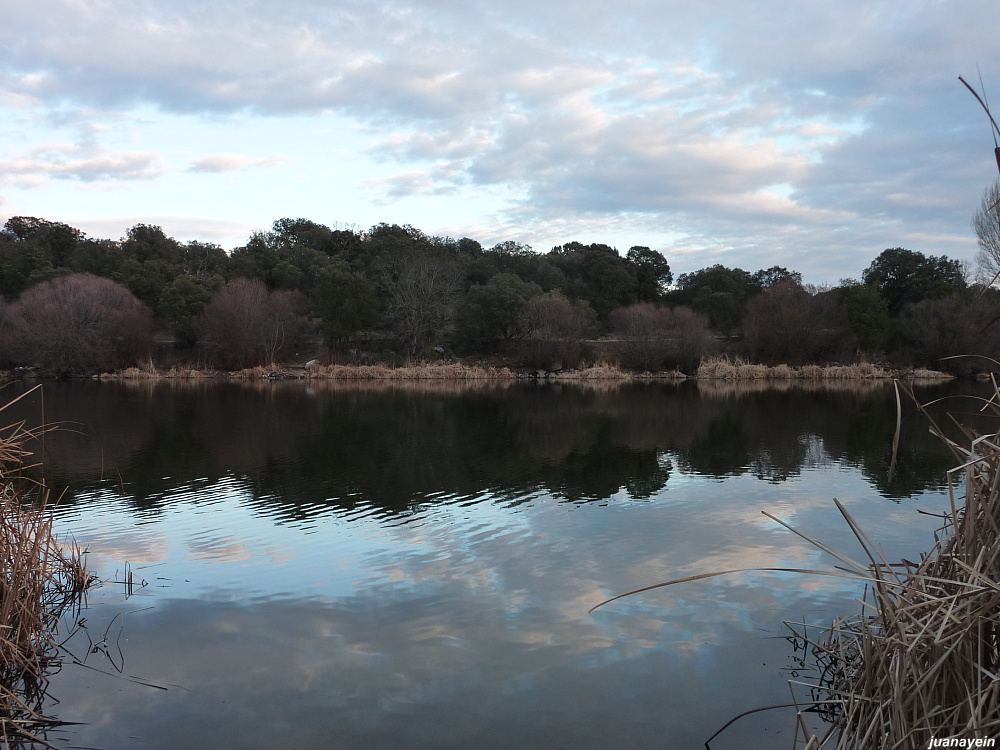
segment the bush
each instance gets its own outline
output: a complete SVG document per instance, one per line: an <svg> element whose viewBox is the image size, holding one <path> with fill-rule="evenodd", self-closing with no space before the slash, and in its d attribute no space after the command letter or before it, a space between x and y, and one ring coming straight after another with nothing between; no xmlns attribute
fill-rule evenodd
<svg viewBox="0 0 1000 750"><path fill-rule="evenodd" d="M13 362L23 365L33 365L62 374L78 374L112 370L134 362L150 353L152 346L152 315L148 308L123 286L108 279L86 274L74 274L55 278L31 287L6 309L1 333L4 350Z"/></svg>
<svg viewBox="0 0 1000 750"><path fill-rule="evenodd" d="M290 291L269 291L262 281L238 278L224 285L209 301L199 319L198 328L203 344L209 348L213 361L220 367L241 368L270 364L287 352L300 340L303 326L301 316L297 313L303 308L304 298L301 293Z"/></svg>
<svg viewBox="0 0 1000 750"><path fill-rule="evenodd" d="M575 366L579 362L583 347L583 337L589 322L588 317L589 307L573 304L558 292L535 296L523 304L519 320L519 325L523 338L519 344L521 360L529 366L548 369L558 369Z"/></svg>
<svg viewBox="0 0 1000 750"><path fill-rule="evenodd" d="M743 327L744 341L751 358L771 363L784 362L799 364L825 358L832 351L844 325L839 321L835 298L828 293L812 294L794 279L787 279L773 285L750 300L747 306Z"/></svg>
<svg viewBox="0 0 1000 750"><path fill-rule="evenodd" d="M656 370L669 366L691 369L697 366L699 360L713 350L715 341L710 331L707 316L698 314L686 307L667 308L644 302L617 309L609 316L612 328L619 338L618 352L621 362L627 366L651 370Z"/></svg>

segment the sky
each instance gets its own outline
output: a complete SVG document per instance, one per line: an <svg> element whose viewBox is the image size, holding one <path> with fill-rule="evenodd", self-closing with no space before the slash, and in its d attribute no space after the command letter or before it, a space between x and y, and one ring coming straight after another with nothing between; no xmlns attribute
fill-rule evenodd
<svg viewBox="0 0 1000 750"><path fill-rule="evenodd" d="M969 223L986 187L998 176L989 121L958 75L1000 100L1000 58L995 0L820 1L524 0L4 0L0 5L0 222L21 214L71 224L93 237L117 239L136 223L160 225L169 236L236 247L280 217L303 217L332 227L362 230L381 222L411 225L432 236L473 237L486 247L511 239L543 252L569 241L650 246L666 255L676 275L719 263L752 271L781 264L817 284L858 276L883 249L896 247L972 261L978 247Z"/></svg>

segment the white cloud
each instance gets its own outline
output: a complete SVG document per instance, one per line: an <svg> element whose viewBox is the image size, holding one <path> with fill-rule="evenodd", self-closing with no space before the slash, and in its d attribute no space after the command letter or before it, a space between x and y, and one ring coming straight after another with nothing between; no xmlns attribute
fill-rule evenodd
<svg viewBox="0 0 1000 750"><path fill-rule="evenodd" d="M985 119L955 77L981 65L988 83L1000 73L990 3L888 5L849 0L839 4L805 0L791 13L780 3L733 4L581 0L540 3L437 0L319 3L308 0L203 3L187 0L73 2L69 0L7 0L0 30L0 107L73 118L81 142L105 143L112 138L112 117L131 118L139 107L206 118L240 115L246 128L260 129L262 150L285 149L268 131L269 116L319 117L324 111L366 126L372 140L366 155L389 163L388 176L361 180L366 198L379 207L414 198L438 199L438 222L539 237L552 237L566 225L597 234L612 226L631 226L664 238L690 237L703 247L722 248L748 266L784 251L819 270L834 256L857 265L878 253L883 236L925 238L924 252L975 252L967 221L992 170ZM137 180L163 174L162 146L133 133L136 144L121 143L100 153L0 157L0 173L9 185L15 179ZM280 156L255 159L218 144L183 154L188 173L245 172L256 166L282 167ZM446 217L465 210L463 196L480 188L504 189L509 197L492 215ZM302 176L297 169L273 173L275 187ZM778 197L767 191L775 183L790 186ZM671 250L684 257L692 244Z"/></svg>
<svg viewBox="0 0 1000 750"><path fill-rule="evenodd" d="M62 144L37 148L28 156L0 158L0 181L20 180L20 185L42 185L47 177L59 179L74 179L86 182L109 180L145 180L160 176L166 170L162 159L157 153L136 151L102 152L86 155L82 159L69 156L83 150L81 146Z"/></svg>
<svg viewBox="0 0 1000 750"><path fill-rule="evenodd" d="M258 158L252 158L239 154L221 153L209 155L192 160L189 165L187 171L213 173L235 171L260 166L279 166L285 159L280 155Z"/></svg>

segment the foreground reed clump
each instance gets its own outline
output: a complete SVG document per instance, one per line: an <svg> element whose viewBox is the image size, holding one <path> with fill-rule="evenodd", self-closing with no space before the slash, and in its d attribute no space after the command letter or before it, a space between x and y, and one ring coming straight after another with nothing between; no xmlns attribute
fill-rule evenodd
<svg viewBox="0 0 1000 750"><path fill-rule="evenodd" d="M1000 481L1000 434L979 436L967 431L968 449L945 438L935 425L931 427L952 449L961 462L948 474L952 505L933 547L919 562L889 563L841 506L841 510L871 559L867 567L838 556L853 573L870 579L864 599L867 612L838 620L814 636L805 625L792 626L798 637L810 647L822 672L818 684L810 685L816 705L832 727L823 739L806 732L806 747L851 750L866 748L929 748L932 740L986 741L1000 734ZM965 475L964 505L955 503L955 474ZM1000 416L1000 394L998 390L987 405ZM938 746L985 746L942 744Z"/></svg>
<svg viewBox="0 0 1000 750"><path fill-rule="evenodd" d="M74 545L64 549L53 534L51 512L47 510L48 492L43 486L33 485L24 478L25 460L30 454L24 449L25 441L35 436L18 425L8 429L6 435L0 437L0 737L5 748L12 742L47 743L38 735L55 722L43 714L49 676L61 666L61 652L58 639L60 623L65 615L79 613L87 589L93 580L87 571L82 552Z"/></svg>

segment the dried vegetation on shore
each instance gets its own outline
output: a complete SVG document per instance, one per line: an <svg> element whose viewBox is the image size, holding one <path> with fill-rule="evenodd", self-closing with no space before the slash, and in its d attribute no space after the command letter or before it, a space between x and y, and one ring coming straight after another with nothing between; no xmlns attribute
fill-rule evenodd
<svg viewBox="0 0 1000 750"><path fill-rule="evenodd" d="M614 363L600 362L577 369L535 370L517 370L505 365L481 365L458 362L433 363L421 362L398 366L381 364L361 365L330 364L288 365L271 364L234 371L171 367L165 370L156 368L152 363L102 375L102 379L135 380L154 379L185 380L208 379L250 380L293 380L298 379L356 381L450 380L496 382L520 379L583 380L682 380L689 377L679 371L637 372L625 369ZM909 381L938 382L952 379L952 375L922 368L896 372L871 363L790 366L786 364L772 366L726 357L706 357L701 360L694 376L699 381L789 382L838 381L887 381L897 378Z"/></svg>
<svg viewBox="0 0 1000 750"><path fill-rule="evenodd" d="M41 735L56 722L44 715L49 675L60 668L62 659L59 636L60 626L65 616L79 613L86 591L92 582L80 550L74 545L63 547L53 534L51 514L47 507L49 492L45 487L25 478L26 461L31 454L24 447L26 441L38 437L39 433L24 430L23 425L17 424L4 429L0 439L0 739L5 747L22 742L47 744Z"/></svg>

